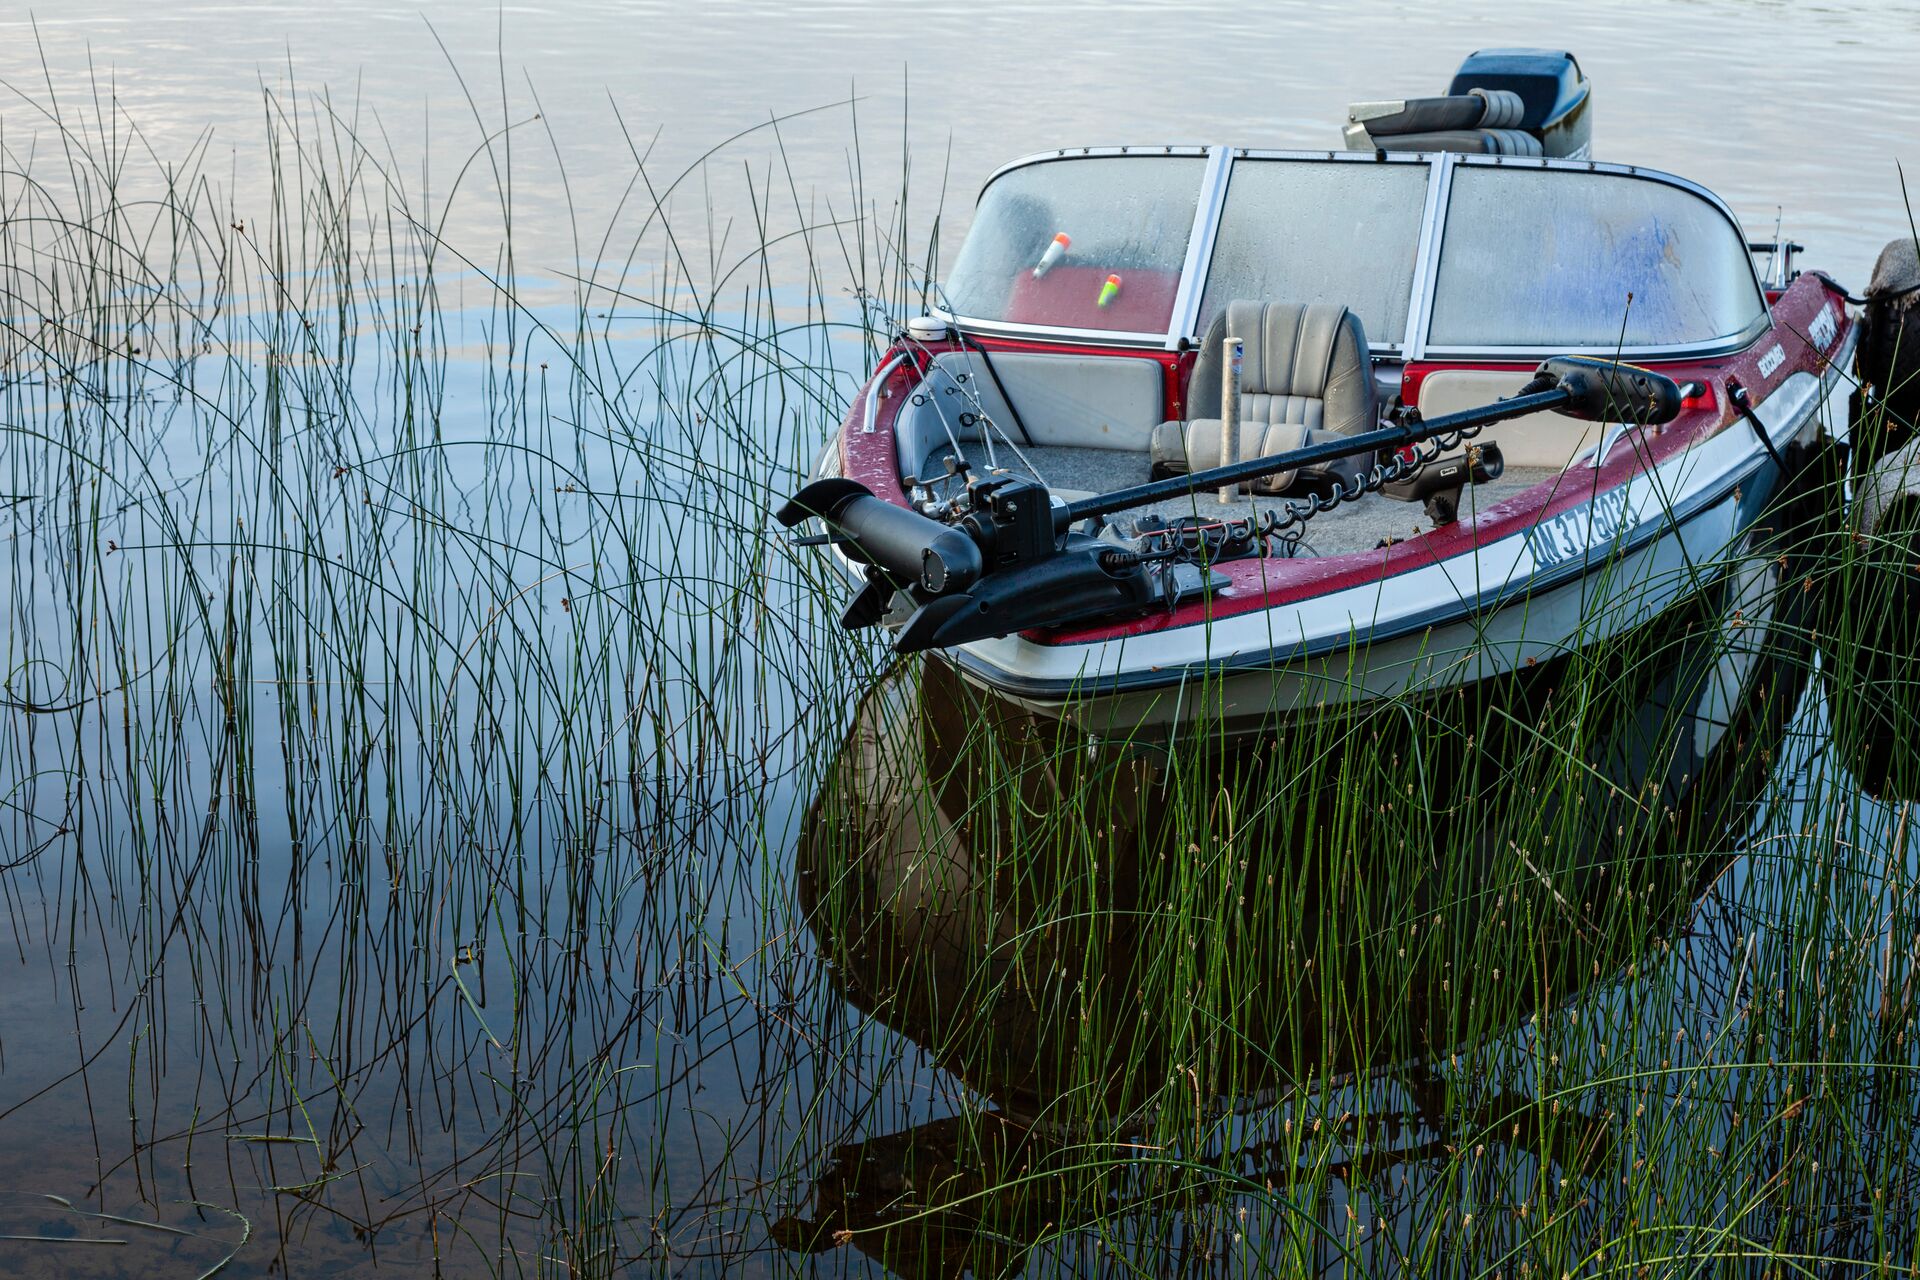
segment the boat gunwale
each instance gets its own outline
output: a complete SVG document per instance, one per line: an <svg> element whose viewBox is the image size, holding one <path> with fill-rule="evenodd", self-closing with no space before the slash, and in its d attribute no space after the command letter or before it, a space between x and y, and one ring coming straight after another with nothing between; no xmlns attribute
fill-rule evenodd
<svg viewBox="0 0 1920 1280"><path fill-rule="evenodd" d="M1348 649L1365 649L1449 625L1474 623L1515 605L1565 589L1653 548L1661 539L1681 535L1688 525L1712 513L1731 497L1738 497L1765 465L1765 457L1756 453L1745 467L1712 492L1695 496L1685 513L1663 523L1643 522L1644 533L1558 564L1551 571L1524 574L1503 581L1484 597L1460 598L1454 605L1428 609L1388 623L1254 651L1228 653L1183 663L1121 666L1116 670L1094 670L1072 678L1030 676L986 660L972 644L947 651L947 657L977 681L1000 692L1023 697L1066 700L1083 697L1153 692L1203 679L1277 670ZM1151 633L1121 632L1116 635L1041 641L1023 632L1020 638L1055 651L1126 643ZM1562 646L1544 638L1527 644L1560 653L1584 645ZM1692 587L1671 592L1674 602L1692 593ZM1261 612L1278 612L1288 604L1267 605ZM1214 618L1181 625L1205 627ZM1590 642L1605 638L1596 632Z"/></svg>
<svg viewBox="0 0 1920 1280"><path fill-rule="evenodd" d="M1365 649L1445 626L1472 623L1520 603L1543 598L1622 564L1629 557L1654 550L1662 538L1683 537L1687 526L1733 500L1750 514L1741 528L1748 528L1773 493L1750 490L1751 481L1770 466L1765 448L1755 438L1742 460L1728 467L1713 485L1692 494L1664 520L1638 522L1633 533L1552 566L1506 578L1489 592L1366 628L1255 650L1209 654L1199 660L1171 663L1127 662L1124 646L1149 636L1283 610L1301 602L1367 586L1384 587L1386 576L1222 616L1201 605L1187 606L1205 615L1176 625L1138 627L1139 618L1109 626L1025 633L1007 638L1058 654L1072 651L1088 654L1117 644L1123 652L1118 664L1082 662L1080 674L1069 678L1030 675L988 659L978 644L958 647L947 654L974 681L1011 696L1057 702L1170 689L1195 680L1278 670L1352 647ZM1858 330L1848 328L1820 371L1802 366L1783 371L1785 378L1804 373L1815 381L1789 419L1769 431L1770 440L1793 441L1839 387L1844 359L1850 354ZM1408 571L1474 558L1498 543L1525 537L1537 523L1553 518L1543 512L1538 521L1447 557L1432 557L1426 565L1411 565ZM1667 461L1721 435L1725 428L1690 441L1660 460ZM1565 648L1544 637L1524 643L1547 650ZM1676 583L1672 603L1691 595L1693 587Z"/></svg>

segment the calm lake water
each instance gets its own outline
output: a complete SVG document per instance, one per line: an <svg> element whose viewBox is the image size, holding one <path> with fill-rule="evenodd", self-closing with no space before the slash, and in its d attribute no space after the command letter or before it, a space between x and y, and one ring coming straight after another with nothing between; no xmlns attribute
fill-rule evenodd
<svg viewBox="0 0 1920 1280"><path fill-rule="evenodd" d="M847 1160L892 1158L993 1091L864 1012L872 980L829 975L799 909L803 825L836 743L895 712L854 703L875 673L859 654L817 658L800 571L746 569L769 498L813 452L864 372L857 293L888 299L884 261L951 258L982 180L1005 159L1061 145L1167 141L1333 148L1347 102L1440 92L1464 53L1499 44L1572 49L1595 86L1595 156L1679 172L1720 192L1756 238L1788 237L1856 293L1882 244L1909 229L1899 165L1920 171L1920 4L956 4L68 5L0 13L0 205L19 278L50 279L109 239L164 265L204 324L172 329L113 311L86 351L145 344L158 381L92 383L46 299L9 286L6 407L10 577L0 812L0 1273L34 1275L878 1273L872 1251L808 1235ZM303 311L231 285L214 242L94 216L114 180L134 209L161 193L181 173L244 277L309 283ZM1031 1270L1116 1271L1123 1247L1059 1236L1047 1205L1021 1245L943 1256L925 1274L1028 1262ZM1690 927L1732 957L1660 1030L1711 1029L1745 983L1743 903L1706 910ZM1791 812L1822 756L1817 693L1780 734L1772 806ZM733 331L788 324L777 354L719 355L682 334L654 364L662 313L679 311ZM1234 1254L1188 1223L1177 1249L1182 1269L1235 1271ZM1901 815L1849 795L1842 806L1885 854ZM395 249L330 256L329 230L388 227ZM1912 1094L1867 1121L1910 1141ZM1381 1233L1404 1245L1422 1228L1378 1199ZM100 300L138 296L152 279L95 276ZM1309 1213L1346 1223L1361 1195L1344 1187ZM1864 898L1859 936L1893 935ZM329 353L300 345L318 327L342 339ZM287 160L291 136L334 167ZM704 387L738 388L726 419ZM429 258L436 288L408 292Z"/></svg>
<svg viewBox="0 0 1920 1280"><path fill-rule="evenodd" d="M262 84L327 91L337 113L372 125L407 170L445 190L487 128L543 114L518 140L522 245L536 264L563 266L573 251L549 161L558 149L580 221L595 228L611 220L629 176L630 146L651 147L660 172L671 173L742 128L857 96L868 180L897 191L902 141L911 146L915 195L930 213L942 188L956 233L984 176L1009 158L1069 143L1192 141L1279 147L1336 147L1347 102L1441 91L1463 53L1492 44L1572 49L1596 85L1596 156L1679 171L1722 194L1758 238L1778 225L1844 282L1862 281L1878 247L1906 222L1896 165L1914 165L1920 88L1908 72L1920 33L1920 7L1908 3L1826 6L1750 3L1531 5L916 4L909 10L857 4L302 5L75 5L18 10L0 22L6 82L38 101L113 92L159 155L178 154L209 130L215 155L234 151L236 189L256 193L247 161L258 140ZM780 136L803 198L845 196L852 125L845 109L789 122ZM715 169L767 163L767 138L727 151ZM31 128L33 114L15 102L6 113L10 134ZM751 214L722 205L721 221Z"/></svg>

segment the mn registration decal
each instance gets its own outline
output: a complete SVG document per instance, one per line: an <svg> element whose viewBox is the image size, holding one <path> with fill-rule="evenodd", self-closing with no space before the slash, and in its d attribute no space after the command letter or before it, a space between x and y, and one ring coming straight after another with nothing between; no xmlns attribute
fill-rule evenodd
<svg viewBox="0 0 1920 1280"><path fill-rule="evenodd" d="M1610 544L1632 530L1638 522L1638 513L1628 505L1626 486L1620 486L1599 497L1589 506L1578 508L1537 524L1524 536L1538 566L1547 567L1581 556L1593 545Z"/></svg>

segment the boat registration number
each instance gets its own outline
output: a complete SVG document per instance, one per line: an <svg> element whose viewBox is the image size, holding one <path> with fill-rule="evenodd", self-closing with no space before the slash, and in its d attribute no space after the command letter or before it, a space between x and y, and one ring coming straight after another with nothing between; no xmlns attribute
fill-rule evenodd
<svg viewBox="0 0 1920 1280"><path fill-rule="evenodd" d="M1626 486L1620 486L1600 496L1589 506L1578 508L1538 524L1526 533L1526 543L1539 567L1548 567L1582 555L1591 545L1611 543L1630 531L1638 522L1638 514L1629 506Z"/></svg>
<svg viewBox="0 0 1920 1280"><path fill-rule="evenodd" d="M1826 350L1837 336L1838 322L1832 307L1823 305L1819 314L1809 326L1808 336L1813 344L1822 351Z"/></svg>

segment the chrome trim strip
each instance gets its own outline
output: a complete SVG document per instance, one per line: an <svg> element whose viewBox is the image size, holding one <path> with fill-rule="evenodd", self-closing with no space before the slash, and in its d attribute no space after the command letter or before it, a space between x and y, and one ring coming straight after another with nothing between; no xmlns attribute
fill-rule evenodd
<svg viewBox="0 0 1920 1280"><path fill-rule="evenodd" d="M1228 189L1234 154L1227 146L1210 148L1209 163L1198 200L1180 283L1171 310L1165 344L1167 350L1178 350L1183 340L1197 337L1195 326Z"/></svg>
<svg viewBox="0 0 1920 1280"><path fill-rule="evenodd" d="M1396 164L1430 165L1441 153L1413 152L1379 152L1372 150L1309 150L1254 148L1234 148L1237 158L1256 160L1276 160L1332 161L1365 165Z"/></svg>
<svg viewBox="0 0 1920 1280"><path fill-rule="evenodd" d="M1415 273L1410 289L1408 317L1402 343L1406 361L1410 362L1424 358L1427 322L1432 302L1432 290L1437 271L1438 248L1448 205L1453 167L1451 153L1438 153L1433 159L1416 255Z"/></svg>
<svg viewBox="0 0 1920 1280"><path fill-rule="evenodd" d="M1682 344L1626 346L1611 343L1589 346L1576 345L1481 347L1428 345L1423 354L1426 359L1479 359L1493 361L1538 359L1557 354L1581 354L1624 359L1670 359L1719 356L1744 350L1773 327L1770 313L1758 317L1747 330L1708 341Z"/></svg>
<svg viewBox="0 0 1920 1280"><path fill-rule="evenodd" d="M1028 337L1056 341L1066 340L1094 345L1161 348L1167 336L1165 331L1150 332L1082 329L960 317L941 309L930 307L927 313L945 322L960 327L969 335Z"/></svg>
<svg viewBox="0 0 1920 1280"><path fill-rule="evenodd" d="M1127 156L1156 157L1174 156L1207 158L1217 148L1210 145L1181 144L1160 146L1128 146L1112 145L1066 148L1030 154L1004 164L988 176L976 198L976 204L991 184L1009 171L1036 164L1091 156L1102 157Z"/></svg>

